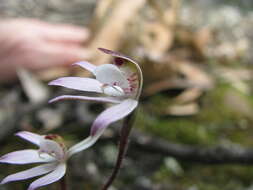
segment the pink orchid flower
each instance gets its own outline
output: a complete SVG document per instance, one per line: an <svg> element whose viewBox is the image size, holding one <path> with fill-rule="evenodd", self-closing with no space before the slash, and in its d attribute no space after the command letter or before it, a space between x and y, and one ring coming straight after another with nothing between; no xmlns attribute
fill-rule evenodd
<svg viewBox="0 0 253 190"><path fill-rule="evenodd" d="M51 85L61 86L72 89L89 92L95 92L97 96L79 96L65 95L54 98L50 102L69 99L91 101L109 103L115 104L108 108L99 115L94 122L91 128L91 132L90 139L83 143L86 143L91 141L95 142L94 137L100 136L106 128L112 123L117 121L123 118L132 112L136 108L138 104L138 100L141 92L143 80L141 69L137 63L129 58L121 54L107 49L99 48L99 50L114 57L114 64L105 64L97 66L85 61L76 63L73 65L77 65L91 72L96 78L70 77L65 77L57 79L48 84ZM97 95L103 95L102 97Z"/></svg>
<svg viewBox="0 0 253 190"><path fill-rule="evenodd" d="M30 169L13 174L6 177L1 181L1 184L5 184L9 182L23 180L35 177L46 174L46 175L36 180L30 184L28 190L33 190L39 187L47 185L55 182L61 179L65 175L66 171L66 163L69 158L74 154L83 150L91 146L94 142L88 143L79 143L67 150L60 136L56 135L46 135L44 136L29 132L23 131L16 134L18 136L38 146L40 149L28 149L12 152L0 157L0 163L17 164L23 164L42 163L41 165L34 167Z"/></svg>

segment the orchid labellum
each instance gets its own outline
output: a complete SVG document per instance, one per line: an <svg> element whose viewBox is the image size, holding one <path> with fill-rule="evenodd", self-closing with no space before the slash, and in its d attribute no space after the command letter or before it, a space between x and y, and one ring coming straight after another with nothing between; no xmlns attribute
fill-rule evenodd
<svg viewBox="0 0 253 190"><path fill-rule="evenodd" d="M113 64L105 64L97 66L85 61L76 63L73 65L77 65L91 72L96 78L70 77L65 77L57 79L48 84L51 85L61 86L72 89L89 92L94 92L94 96L82 96L64 95L54 98L50 102L69 99L91 101L109 103L115 104L108 108L99 115L94 122L91 128L91 136L82 143L94 143L98 137L102 134L106 127L110 125L110 124L123 118L132 112L137 106L142 87L142 82L143 82L141 69L137 63L129 58L121 54L107 49L99 48L102 52L113 56L114 60Z"/></svg>
<svg viewBox="0 0 253 190"><path fill-rule="evenodd" d="M0 183L3 184L14 181L24 180L43 175L46 175L39 178L30 184L28 190L33 190L39 187L47 185L55 182L61 179L65 175L66 171L66 162L73 154L83 150L87 148L93 144L78 144L74 146L67 150L60 136L56 135L46 135L44 136L29 132L23 131L16 134L18 136L38 146L40 149L28 149L12 152L0 157L0 163L19 164L26 164L41 163L41 165L32 168L27 170L10 175L4 178Z"/></svg>

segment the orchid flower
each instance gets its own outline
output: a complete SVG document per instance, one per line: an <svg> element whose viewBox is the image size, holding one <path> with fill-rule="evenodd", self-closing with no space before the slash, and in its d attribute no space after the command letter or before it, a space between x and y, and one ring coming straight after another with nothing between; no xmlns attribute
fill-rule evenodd
<svg viewBox="0 0 253 190"><path fill-rule="evenodd" d="M108 108L101 113L95 120L92 125L90 137L82 143L91 143L92 140L93 144L96 140L110 124L119 120L123 118L132 112L136 108L138 104L138 100L141 92L143 80L141 70L139 66L136 62L125 56L121 54L107 49L99 48L99 50L114 57L114 61L113 64L105 64L97 66L85 61L80 62L73 64L79 66L91 72L96 78L70 77L63 77L55 80L49 83L49 85L63 86L64 87L77 90L96 93L96 96L82 96L64 95L54 98L49 102L55 102L55 101L72 99L77 100L93 101L98 102L110 103L115 104ZM104 96L97 96L102 95Z"/></svg>
<svg viewBox="0 0 253 190"><path fill-rule="evenodd" d="M66 163L69 158L74 154L87 148L93 144L86 144L88 143L75 145L67 150L63 142L61 137L57 135L46 135L44 136L29 132L25 131L20 131L16 135L38 146L40 149L28 149L12 152L0 157L0 163L17 164L24 164L41 163L41 165L32 168L27 170L12 174L4 178L1 182L1 184L5 184L9 182L23 180L46 174L46 175L36 180L30 184L28 190L33 190L39 187L47 185L55 182L61 179L65 175L66 171Z"/></svg>

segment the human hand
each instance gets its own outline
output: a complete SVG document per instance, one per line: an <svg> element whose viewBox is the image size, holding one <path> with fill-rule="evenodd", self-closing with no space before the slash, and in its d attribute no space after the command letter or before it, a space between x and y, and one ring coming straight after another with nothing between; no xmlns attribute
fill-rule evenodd
<svg viewBox="0 0 253 190"><path fill-rule="evenodd" d="M85 28L75 26L59 24L50 24L42 21L31 19L12 19L0 21L0 81L8 81L16 77L16 70L19 66L35 72L58 66L63 66L88 58L88 51L82 46L89 39L89 31Z"/></svg>

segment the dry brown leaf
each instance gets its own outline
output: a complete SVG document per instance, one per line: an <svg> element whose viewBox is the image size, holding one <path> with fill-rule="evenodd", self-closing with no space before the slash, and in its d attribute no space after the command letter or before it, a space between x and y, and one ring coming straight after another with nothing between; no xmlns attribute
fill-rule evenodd
<svg viewBox="0 0 253 190"><path fill-rule="evenodd" d="M177 116L182 116L193 115L199 112L199 107L197 103L188 103L190 104L178 105L172 105L167 108L165 112L165 114Z"/></svg>
<svg viewBox="0 0 253 190"><path fill-rule="evenodd" d="M198 53L202 55L206 55L207 54L206 51L208 51L208 48L207 48L210 43L213 39L213 35L211 30L209 29L211 28L206 27L204 28L202 28L195 33L194 32L193 40L193 44L196 49L198 52Z"/></svg>
<svg viewBox="0 0 253 190"><path fill-rule="evenodd" d="M118 0L116 4L108 16L108 17L105 21L105 23L95 35L93 40L90 45L90 49L96 49L99 47L105 47L108 49L117 50L119 47L125 34L128 30L127 28L128 28L130 21L134 19L140 8L145 4L146 0L127 0L129 1L122 0ZM109 56L105 54L102 54L96 51L95 53L94 51L95 62L100 64L108 62Z"/></svg>
<svg viewBox="0 0 253 190"><path fill-rule="evenodd" d="M156 16L152 16L152 20L147 18L142 21L143 23L140 28L141 28L141 32L138 37L140 38L141 45L142 45L145 50L144 50L148 56L155 58L159 58L160 57L170 49L173 43L174 39L174 35L175 31L174 31L177 21L180 0L173 0L169 1L149 1L149 5L150 4L152 9Z"/></svg>
<svg viewBox="0 0 253 190"><path fill-rule="evenodd" d="M176 25L178 21L179 13L181 5L181 0L170 0L171 9L168 9L164 11L163 18L166 23L170 26L174 26Z"/></svg>
<svg viewBox="0 0 253 190"><path fill-rule="evenodd" d="M180 62L174 63L174 65L175 69L186 78L189 82L193 86L203 89L209 89L213 87L213 81L211 77L208 74L198 67L198 66L186 61L182 61L184 62Z"/></svg>
<svg viewBox="0 0 253 190"><path fill-rule="evenodd" d="M181 104L183 104L195 101L196 100L202 95L203 91L201 89L197 88L189 88L191 89L187 89L179 95L174 99L176 103Z"/></svg>
<svg viewBox="0 0 253 190"><path fill-rule="evenodd" d="M145 49L146 52L148 52L149 56L157 58L161 57L171 46L173 42L174 37L173 32L169 27L161 23L157 22L152 22L154 23L147 23L143 25L144 29L142 30L146 31L140 36L140 40Z"/></svg>
<svg viewBox="0 0 253 190"><path fill-rule="evenodd" d="M171 63L170 58L165 57L167 59L161 58L157 60L144 60L142 65L142 69L144 77L144 80L145 84L151 84L155 82L158 82L170 79L174 77L175 75L175 73L171 65Z"/></svg>
<svg viewBox="0 0 253 190"><path fill-rule="evenodd" d="M144 73L144 77L149 79L145 81L147 86L144 88L144 96L149 96L159 92L163 90L174 88L180 89L189 88L197 88L202 91L209 89L213 87L213 80L210 75L208 75L205 71L201 69L196 65L187 61L182 61L174 57L166 55L164 58L163 62L159 63L159 62L149 64L145 64L143 68Z"/></svg>
<svg viewBox="0 0 253 190"><path fill-rule="evenodd" d="M177 42L183 47L187 48L187 52L188 51L192 54L196 54L196 56L200 57L209 55L209 48L214 37L213 31L211 29L207 27L201 28L196 31L192 31L191 29L183 27L178 27L177 30L176 34Z"/></svg>
<svg viewBox="0 0 253 190"><path fill-rule="evenodd" d="M115 4L117 0L101 0L103 1L98 1L98 2L95 9L94 14L94 21L100 21L104 19L102 18L105 18L109 11L110 10L111 10L114 5Z"/></svg>

